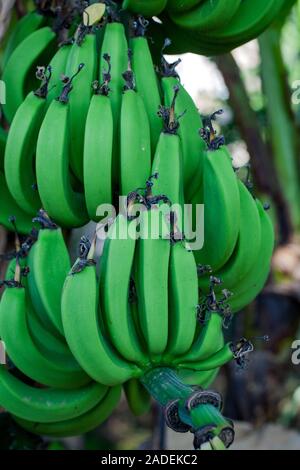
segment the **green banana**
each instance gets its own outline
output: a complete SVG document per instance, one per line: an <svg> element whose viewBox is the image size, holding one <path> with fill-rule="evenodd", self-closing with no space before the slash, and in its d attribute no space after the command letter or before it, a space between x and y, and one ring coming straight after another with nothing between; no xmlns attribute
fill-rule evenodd
<svg viewBox="0 0 300 470"><path fill-rule="evenodd" d="M172 204L180 204L182 209L184 205L184 191L182 177L182 167L183 169L182 159L181 142L178 133L179 124L177 116L175 112L175 104L180 92L179 87L175 86L173 92L173 98L170 107L161 106L160 111L160 116L162 117L164 129L160 136L152 166L152 174L157 175L157 180L152 190L154 196L166 195Z"/></svg>
<svg viewBox="0 0 300 470"><path fill-rule="evenodd" d="M55 33L47 26L34 32L23 41L19 45L12 54L9 59L3 73L2 79L6 84L6 103L3 107L4 115L8 122L11 122L18 108L24 100L27 93L26 86L26 81L34 69L42 54L46 51L46 57L42 60L48 64L51 56L52 49L55 39Z"/></svg>
<svg viewBox="0 0 300 470"><path fill-rule="evenodd" d="M27 421L13 416L14 420L21 426L29 432L40 435L45 435L57 438L81 435L86 433L94 429L104 422L111 414L116 407L120 399L121 393L121 388L118 386L109 390L99 403L93 408L80 416L66 420L48 423L42 423L35 421Z"/></svg>
<svg viewBox="0 0 300 470"><path fill-rule="evenodd" d="M75 227L84 225L89 219L83 194L75 191L72 186L69 168L70 148L70 143L71 137L69 129L69 106L68 102L69 94L72 90L73 80L84 67L82 63L78 69L77 73L69 79L64 86L59 99L52 102L47 112L39 132L36 156L36 168L38 188L43 206L50 216L63 227L67 226Z"/></svg>
<svg viewBox="0 0 300 470"><path fill-rule="evenodd" d="M107 327L113 345L120 354L129 361L142 365L146 365L149 361L140 346L139 341L130 309L129 300L129 288L136 244L135 238L128 236L130 229L126 216L118 215L109 231L104 245L104 249L101 261L100 296L101 309L105 318ZM122 262L118 270L115 269L122 258ZM135 224L134 220L131 224Z"/></svg>
<svg viewBox="0 0 300 470"><path fill-rule="evenodd" d="M83 180L83 155L84 139L85 123L89 108L92 95L92 84L96 78L97 69L96 36L94 33L88 33L88 29L82 34L81 29L80 27L75 37L75 41L70 52L66 68L66 75L71 78L77 71L79 64L84 64L84 68L76 79L76 86L72 92L69 99L70 152L70 164L73 171L77 178L81 181Z"/></svg>
<svg viewBox="0 0 300 470"><path fill-rule="evenodd" d="M8 187L17 204L32 217L41 206L41 201L36 186L36 177L34 167L34 156L40 127L46 112L46 101L48 90L48 85L51 78L51 68L45 73L42 85L36 92L31 92L26 98L18 109L15 115L8 135L5 156L5 174Z"/></svg>
<svg viewBox="0 0 300 470"><path fill-rule="evenodd" d="M0 191L1 197L0 220L0 224L7 228L9 230L13 229L10 218L13 216L16 221L19 233L28 234L32 228L32 224L31 217L21 209L17 205L15 201L12 197L7 186L6 180L4 174L0 170Z"/></svg>
<svg viewBox="0 0 300 470"><path fill-rule="evenodd" d="M78 364L75 364L75 360L70 351L63 337L59 338L52 333L50 329L45 326L43 322L44 318L40 319L40 310L38 315L34 309L28 287L28 276L23 278L22 282L26 291L27 309L27 318L28 328L33 341L42 354L47 357L54 357L54 360L68 363L69 365L73 364L73 367L78 368ZM17 261L14 257L10 262L7 269L5 279L6 281L10 281L15 278L17 267ZM28 260L25 256L24 258L18 256L18 262L22 270L23 269L27 268Z"/></svg>
<svg viewBox="0 0 300 470"><path fill-rule="evenodd" d="M175 360L176 364L180 363L192 362L197 364L208 358L218 351L222 349L224 344L223 327L223 317L221 312L211 309L206 312L203 324L190 350L183 356ZM215 367L210 368L214 369Z"/></svg>
<svg viewBox="0 0 300 470"><path fill-rule="evenodd" d="M194 258L193 253L187 250L183 243L179 241L171 246L169 281L169 340L166 354L171 357L183 355L190 349L194 339L196 327L196 310L198 302L198 285L197 270Z"/></svg>
<svg viewBox="0 0 300 470"><path fill-rule="evenodd" d="M170 242L164 235L169 232L163 215L160 210L154 209L142 212L140 218L140 237L137 243L134 272L136 289L138 301L138 309L139 321L147 348L150 357L152 361L159 361L167 346L168 338L168 319L169 315L168 311L169 307L168 302L168 277L170 254ZM153 237L153 231L156 228L157 237Z"/></svg>
<svg viewBox="0 0 300 470"><path fill-rule="evenodd" d="M123 83L122 73L127 69L128 61L128 45L123 24L116 22L106 24L101 52L100 67L100 74L106 68L106 61L104 57L109 53L111 60L111 87L112 91L110 97L113 115L115 136L113 151L113 182L118 188L119 180L119 143L117 137L119 134L119 125L122 96L124 81Z"/></svg>
<svg viewBox="0 0 300 470"><path fill-rule="evenodd" d="M16 48L29 36L44 25L45 21L45 17L36 11L33 11L28 13L18 21L9 37L3 54L2 61L2 68L4 69L9 59Z"/></svg>
<svg viewBox="0 0 300 470"><path fill-rule="evenodd" d="M251 302L259 293L262 289L266 281L269 274L272 255L274 247L274 229L271 220L261 203L257 200L257 205L261 222L261 244L258 252L252 267L242 280L233 287L233 295L228 302L233 313L239 311Z"/></svg>
<svg viewBox="0 0 300 470"><path fill-rule="evenodd" d="M136 416L140 416L149 412L151 405L151 398L149 394L142 384L136 379L132 379L124 384L124 389L127 401L129 407L131 412Z"/></svg>
<svg viewBox="0 0 300 470"><path fill-rule="evenodd" d="M60 364L55 360L41 354L35 345L28 329L27 318L27 308L26 291L22 286L17 286L6 289L1 300L0 307L0 329L2 339L5 343L8 355L17 367L32 379L44 385L67 389L84 385L90 381L90 378L78 367L74 369L66 364Z"/></svg>
<svg viewBox="0 0 300 470"><path fill-rule="evenodd" d="M234 292L236 287L242 279L251 269L259 251L261 243L261 223L257 205L253 196L247 188L244 183L238 180L240 199L240 227L238 240L232 255L226 264L218 271L213 274L223 282L219 286L215 285L215 291L217 292L224 288ZM203 293L208 293L209 275L199 277L199 285Z"/></svg>
<svg viewBox="0 0 300 470"><path fill-rule="evenodd" d="M232 254L238 238L240 223L240 198L237 178L232 167L232 162L228 151L225 146L221 146L217 150L213 149L207 151L204 161L203 187L199 194L194 197L192 201L195 204L204 204L204 244L202 249L194 252L197 263L203 265L210 265L213 271L217 271L224 266ZM218 227L216 230L216 219Z"/></svg>
<svg viewBox="0 0 300 470"><path fill-rule="evenodd" d="M104 79L103 84L99 87L95 82L95 94L91 100L86 122L84 148L84 182L86 203L89 215L92 220L99 220L97 210L100 204L112 204L112 159L113 151L114 131L112 110L109 95L110 89L109 85L110 81L110 59L107 54L106 57L109 67L107 72L103 72Z"/></svg>
<svg viewBox="0 0 300 470"><path fill-rule="evenodd" d="M183 28L192 29L196 29L202 32L218 30L223 28L228 23L238 10L242 0L225 0L205 0L197 6L186 12L175 13L169 12L172 21L177 25Z"/></svg>
<svg viewBox="0 0 300 470"><path fill-rule="evenodd" d="M168 0L123 0L122 8L127 9L133 12L133 13L140 14L144 16L152 16L157 15L162 12L165 8Z"/></svg>
<svg viewBox="0 0 300 470"><path fill-rule="evenodd" d="M135 89L134 77L131 67L131 58L129 57L129 68L123 75L125 82L121 108L120 121L120 184L121 194L124 196L137 188L141 187L150 175L151 167L151 152L150 129L148 118L143 101ZM131 56L131 51L128 55Z"/></svg>
<svg viewBox="0 0 300 470"><path fill-rule="evenodd" d="M61 316L61 295L65 279L70 269L70 260L68 252L61 229L51 222L47 215L41 211L37 219L41 224L37 241L29 252L28 260L28 264L30 271L28 278L28 285L33 304L36 310L45 322L50 324L55 330L62 335L64 334Z"/></svg>
<svg viewBox="0 0 300 470"><path fill-rule="evenodd" d="M88 258L84 257L78 260L69 276L67 277L63 291L62 298L62 316L66 339L73 354L79 363L93 379L101 383L112 386L123 383L133 377L137 377L141 374L141 370L137 367L127 362L120 358L106 339L103 334L100 319L101 313L99 309L99 288L96 276L96 267L92 260L93 251L89 254Z"/></svg>
<svg viewBox="0 0 300 470"><path fill-rule="evenodd" d="M164 101L166 106L171 106L174 92L174 87L179 87L179 91L175 106L175 113L179 116L183 114L178 131L181 141L184 175L185 200L189 201L194 194L201 180L203 172L203 155L205 147L203 140L199 136L199 131L203 126L202 120L198 111L191 97L185 89L180 83L175 68L178 63L170 64L162 57L162 63L161 72L162 78L161 82L164 95ZM170 41L165 41L165 47L169 45Z"/></svg>
<svg viewBox="0 0 300 470"><path fill-rule="evenodd" d="M154 154L162 127L161 121L157 113L161 102L157 76L156 75L147 39L145 35L148 24L149 23L140 17L134 22L134 37L131 38L130 43L130 47L132 51L132 67L135 79L137 92L143 100L148 117L151 133L151 143L152 153Z"/></svg>
<svg viewBox="0 0 300 470"><path fill-rule="evenodd" d="M39 388L30 386L26 384L6 370L5 366L0 366L0 404L8 411L19 418L26 420L44 423L53 423L71 419L81 415L92 409L105 395L107 391L107 387L94 382L84 387L73 390L62 390L50 388Z"/></svg>
<svg viewBox="0 0 300 470"><path fill-rule="evenodd" d="M243 339L236 344L232 343L232 342L225 344L225 346L214 354L196 363L182 363L178 365L178 368L189 368L195 371L206 371L220 367L228 363L234 359L241 359L246 354L253 351L253 345L249 342Z"/></svg>
<svg viewBox="0 0 300 470"><path fill-rule="evenodd" d="M242 0L240 4L239 8L229 23L222 28L210 34L205 32L204 35L204 40L206 38L217 44L230 44L236 42L241 44L250 40L256 37L268 27L280 11L285 1L281 0L265 0L263 3L259 0Z"/></svg>

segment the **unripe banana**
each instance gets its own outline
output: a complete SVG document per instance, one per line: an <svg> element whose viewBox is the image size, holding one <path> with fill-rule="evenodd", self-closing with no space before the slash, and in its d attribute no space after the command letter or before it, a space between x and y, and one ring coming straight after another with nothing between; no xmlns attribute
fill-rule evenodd
<svg viewBox="0 0 300 470"><path fill-rule="evenodd" d="M261 241L261 225L260 218L256 202L250 191L246 188L245 184L238 180L238 184L240 196L240 228L238 240L234 250L228 262L218 271L213 274L222 281L222 284L215 286L215 292L219 292L224 288L230 291L234 292L236 287L249 271L252 267L255 260L260 249ZM203 293L208 293L209 279L209 275L199 277L199 285ZM235 292L238 294L238 290Z"/></svg>
<svg viewBox="0 0 300 470"><path fill-rule="evenodd" d="M141 349L131 312L129 302L129 289L136 245L136 239L129 236L129 224L125 216L119 214L109 231L105 242L103 255L101 261L100 297L101 309L105 318L108 332L113 345L121 356L134 363L146 365L149 361L146 355ZM122 260L121 266L119 264L120 260ZM115 268L119 265L119 270ZM131 225L136 223L134 220Z"/></svg>
<svg viewBox="0 0 300 470"><path fill-rule="evenodd" d="M38 187L43 206L48 213L60 226L75 227L84 225L89 219L87 212L84 198L82 193L77 192L72 188L69 166L69 161L70 155L69 148L71 136L69 130L69 111L68 98L69 94L72 89L72 84L76 74L65 84L59 99L52 102L46 114L40 130L37 144L36 167ZM84 68L82 63L77 72Z"/></svg>
<svg viewBox="0 0 300 470"><path fill-rule="evenodd" d="M130 41L130 47L132 51L132 66L135 78L137 91L143 100L148 117L151 133L151 143L152 153L154 154L156 147L162 128L162 124L157 112L161 103L158 81L147 39L145 36L148 22L140 17L135 21L134 36Z"/></svg>
<svg viewBox="0 0 300 470"><path fill-rule="evenodd" d="M97 405L102 396L104 397L108 388L100 384L92 383L84 387L73 390L62 390L50 388L39 388L30 386L26 384L6 370L5 366L0 366L0 402L1 406L14 415L22 419L44 423L53 423L60 421L68 420L79 416L87 412Z"/></svg>
<svg viewBox="0 0 300 470"><path fill-rule="evenodd" d="M72 388L84 385L91 380L78 366L77 369L68 368L66 364L61 364L54 360L42 355L35 345L28 330L27 317L27 307L26 292L24 288L20 286L5 289L0 305L0 329L2 339L5 343L8 355L16 366L24 373L34 380L44 385L65 389Z"/></svg>
<svg viewBox="0 0 300 470"><path fill-rule="evenodd" d="M50 65L52 73L51 78L49 82L49 88L47 98L47 103L48 107L51 104L52 100L57 98L61 93L63 85L61 78L65 74L67 62L71 49L71 44L67 43L60 46L50 62Z"/></svg>
<svg viewBox="0 0 300 470"><path fill-rule="evenodd" d="M72 352L79 363L93 379L101 383L112 386L123 383L133 377L137 377L141 374L141 370L137 367L120 358L106 339L103 333L103 321L101 321L101 313L99 307L99 288L96 275L96 268L91 258L88 259L84 258L79 260L66 280L62 297L62 312L63 324L67 341Z"/></svg>
<svg viewBox="0 0 300 470"><path fill-rule="evenodd" d="M47 58L43 58L46 63L48 63L51 56L52 48L55 38L55 33L48 27L44 27L34 32L23 41L19 45L13 52L8 61L3 74L2 79L6 84L6 104L2 106L4 114L8 122L11 122L18 108L23 101L27 93L26 86L27 77L31 74L36 65L39 58L43 52L47 51Z"/></svg>
<svg viewBox="0 0 300 470"><path fill-rule="evenodd" d="M169 234L164 215L157 208L147 211L143 211L140 218L140 237L137 243L135 262L135 283L137 292L139 321L151 360L154 361L159 361L160 355L163 354L167 346L168 338L168 321L169 314L168 293L168 289L170 250L170 241L166 238L166 234ZM153 237L151 232L156 227L157 238Z"/></svg>
<svg viewBox="0 0 300 470"><path fill-rule="evenodd" d="M108 390L107 394L103 397L95 407L80 416L66 420L48 423L43 423L31 421L27 421L13 416L14 420L21 426L28 431L35 434L48 436L58 438L81 435L91 431L104 422L111 414L116 407L121 397L121 388L117 386Z"/></svg>
<svg viewBox="0 0 300 470"><path fill-rule="evenodd" d="M73 171L77 178L81 181L83 180L83 156L84 140L85 124L90 104L92 93L92 84L97 76L96 34L83 31L79 27L75 41L70 52L68 62L66 68L66 75L71 78L77 71L79 64L84 64L84 68L77 78L75 87L70 95L69 104L70 147L70 164Z"/></svg>
<svg viewBox="0 0 300 470"><path fill-rule="evenodd" d="M42 316L41 320L52 325L58 334L59 332L63 337L64 333L61 316L61 295L65 279L71 267L70 260L68 252L61 229L50 221L47 215L41 211L37 219L41 225L41 229L39 230L38 239L30 251L28 259L28 264L30 271L28 278L28 286L35 309Z"/></svg>
<svg viewBox="0 0 300 470"><path fill-rule="evenodd" d="M144 182L148 179L151 169L151 152L150 129L148 118L142 98L135 90L134 76L131 69L131 64L129 64L129 69L123 75L125 80L125 84L122 101L120 120L120 183L121 193L124 197L132 191L143 186Z"/></svg>
<svg viewBox="0 0 300 470"><path fill-rule="evenodd" d="M197 263L203 265L210 265L214 272L223 267L233 253L238 238L240 223L240 199L237 178L232 167L231 157L225 146L222 146L216 150L209 150L204 160L203 188L198 195L191 200L195 204L204 204L204 244L202 249L194 252ZM216 217L218 217L218 226L216 229Z"/></svg>
<svg viewBox="0 0 300 470"><path fill-rule="evenodd" d="M233 312L237 312L249 304L259 293L262 289L266 281L270 271L271 260L274 247L274 229L270 218L261 203L257 200L257 205L261 223L261 244L250 271L233 288L233 295L228 302Z"/></svg>
<svg viewBox="0 0 300 470"><path fill-rule="evenodd" d="M224 25L228 24L239 8L242 0L226 0L226 3L222 0L205 0L197 6L186 12L174 13L170 11L170 17L175 24L183 28L194 30L194 29L203 32L223 29Z"/></svg>
<svg viewBox="0 0 300 470"><path fill-rule="evenodd" d="M33 216L41 206L40 198L36 186L36 178L34 168L34 156L40 127L46 112L46 101L48 90L48 84L51 77L51 69L49 69L49 76L46 77L40 89L35 92L30 93L18 109L13 120L8 136L5 154L5 174L7 183L10 191L19 206L31 216Z"/></svg>
<svg viewBox="0 0 300 470"><path fill-rule="evenodd" d="M177 241L171 248L169 280L169 310L170 314L169 331L169 339L167 351L167 356L181 356L189 350L193 342L195 336L198 298L198 285L197 270L193 254L192 252L188 251L181 241Z"/></svg>
<svg viewBox="0 0 300 470"><path fill-rule="evenodd" d="M180 358L175 360L176 363L188 362L199 363L223 348L224 343L223 330L223 321L222 312L212 310L206 312L204 323L200 330L196 339L189 352Z"/></svg>
<svg viewBox="0 0 300 470"><path fill-rule="evenodd" d="M89 215L92 220L99 220L97 214L97 210L100 204L108 204L112 203L112 164L114 133L114 128L112 110L109 95L110 89L109 85L110 81L110 57L106 55L109 66L107 73L103 71L104 79L102 86L95 86L95 94L91 100L86 123L84 149L84 182L86 203Z"/></svg>
<svg viewBox="0 0 300 470"><path fill-rule="evenodd" d="M162 68L161 72L163 76L161 82L164 95L164 101L166 106L171 106L174 93L174 87L179 87L179 90L175 105L175 112L177 116L182 116L178 132L181 142L183 165L185 196L188 202L195 192L201 180L203 172L203 155L205 146L203 141L199 136L199 131L203 126L202 120L198 111L191 97L185 89L180 83L174 66L178 64L168 64L164 58L162 58Z"/></svg>
<svg viewBox="0 0 300 470"><path fill-rule="evenodd" d="M29 36L38 29L44 25L45 21L45 17L36 11L33 11L28 13L19 20L18 21L9 37L3 54L2 61L2 69L4 69L10 57L15 49Z"/></svg>
<svg viewBox="0 0 300 470"><path fill-rule="evenodd" d="M111 60L111 96L110 96L113 114L115 136L113 154L113 181L115 185L119 185L119 144L117 136L119 136L120 113L122 98L122 92L124 84L122 73L127 69L128 59L128 47L124 27L121 23L113 22L106 25L101 51L100 68L100 74L106 67L105 55L109 53Z"/></svg>

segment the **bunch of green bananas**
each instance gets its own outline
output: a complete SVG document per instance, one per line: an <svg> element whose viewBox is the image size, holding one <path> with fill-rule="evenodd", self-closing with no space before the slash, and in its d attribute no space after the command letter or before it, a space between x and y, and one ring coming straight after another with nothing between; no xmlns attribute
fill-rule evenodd
<svg viewBox="0 0 300 470"><path fill-rule="evenodd" d="M199 11L197 19L206 18L205 36L210 36L209 23L221 32L227 28L216 23L221 10L225 22L225 2L125 1L121 13L115 2L106 1L107 9L94 2L89 10L72 10L64 20L76 35L56 48L57 17L39 10L29 14L18 24L4 57L4 76L8 91L4 113L11 126L7 137L4 131L0 133L0 187L3 204L0 209L0 222L9 227L17 225L19 232L31 234L22 244L18 241L6 278L0 285L6 287L0 303L0 336L6 345L12 368L0 367L0 405L9 411L20 425L34 433L58 436L77 434L90 430L108 417L118 402L122 385L132 412L138 414L148 411L151 395L165 408L167 424L174 430L195 433L194 448L224 448L230 445L234 436L233 424L221 415L222 399L217 393L201 389L210 386L222 365L234 359L241 365L245 355L254 348L246 339L225 344L223 332L233 314L249 303L262 288L268 275L274 242L273 228L265 209L233 170L231 157L222 137L217 136L212 123L218 112L203 122L193 101L180 82L176 70L179 61L169 65L161 53L159 75L155 71L150 45L145 36L146 27L163 50L185 44L176 26L163 16L163 24L150 23L140 16L132 22L129 35L121 20L126 9L148 16L157 15L167 8L173 21L183 21L188 8ZM108 230L98 270L95 260L96 241L81 240L79 257L72 269L62 231L58 226L72 228L83 225L91 219L99 222L104 215L96 211L101 204L115 204L119 195L126 196L126 206L109 224L103 223ZM193 252L185 231L198 221L196 212L198 204L204 204L204 247ZM243 9L249 8L249 1L231 1L232 26L236 17L250 19ZM34 70L43 58L49 67L38 67L36 75L42 85L33 93ZM176 37L173 42L160 38L160 30L167 31L169 23ZM198 26L182 33L186 42L197 33ZM99 29L90 24L93 15L102 22ZM185 203L191 203L192 215L185 214ZM79 13L83 15L80 26L73 28Z"/></svg>
<svg viewBox="0 0 300 470"><path fill-rule="evenodd" d="M77 31L73 45L64 45L58 51L47 69L42 68L38 70L42 83L40 88L24 97L27 67L23 65L19 83L14 83L11 79L20 60L19 48L29 47L29 52L22 60L32 64L37 60L36 50L31 46L37 41L36 34L40 34L41 29L34 33L13 52L3 74L8 85L8 96L4 111L8 119L13 117L7 143L4 162L6 181L11 194L22 210L32 217L42 205L59 225L66 227L83 226L89 219L98 220L97 209L99 205L112 203L119 194L124 195L143 184L150 174L152 162L157 152L162 128L162 121L157 112L162 102L166 106L171 106L173 98L173 88L176 83L180 90L175 109L177 114L185 113L179 132L181 140L185 197L190 199L202 174L201 161L204 145L198 134L202 121L193 101L180 83L173 63L170 67L163 61L161 88L157 78L145 32L148 23L140 17L133 25L134 34L128 43L123 24L117 21L108 22L103 29L102 47L97 46L97 39L95 31L81 25ZM48 50L53 37L50 27L45 27L43 47ZM63 71L63 83L58 80ZM100 72L101 82L97 80ZM99 55L101 60L98 68Z"/></svg>
<svg viewBox="0 0 300 470"><path fill-rule="evenodd" d="M199 446L217 436L227 447L233 440L232 424L221 415L221 398L212 392L203 392L199 387L207 387L214 379L220 367L234 358L240 362L246 353L252 350L252 344L243 340L236 344L230 343L224 345L223 328L225 310L222 301L217 302L212 292L202 301L201 316L198 306L198 276L195 259L182 240L175 240L172 223L168 223L164 213L160 236L156 239L148 238L150 225L159 220L159 212L148 192L147 199L148 205L140 220L120 214L110 227L101 260L99 280L94 259L95 245L83 238L80 247L80 256L71 270L68 252L61 231L42 210L35 221L43 227L38 231L34 229L22 245L17 245L16 257L10 263L4 283L6 288L0 303L0 337L5 343L8 355L15 367L10 372L3 365L0 369L0 404L11 413L19 424L32 432L54 436L70 435L86 431L98 425L112 412L120 397L120 386L123 384L131 410L138 415L149 408L149 392L166 408L167 422L174 429L185 427L186 432L192 429ZM123 236L136 233L139 227L141 231L141 238ZM16 368L29 379L24 380L14 373ZM186 406L194 396L194 405L186 410ZM180 411L180 417L174 418L174 407ZM209 417L210 428L206 429L204 420ZM34 381L48 388L35 388ZM192 423L198 423L196 430Z"/></svg>
<svg viewBox="0 0 300 470"><path fill-rule="evenodd" d="M292 5L296 0L175 0L154 0L150 1L136 0L124 0L122 6L134 13L138 13L147 16L158 16L162 24L155 22L151 33L156 40L163 30L164 37L167 35L173 39L172 53L193 52L206 55L217 55L231 50L259 36L274 20L288 4Z"/></svg>

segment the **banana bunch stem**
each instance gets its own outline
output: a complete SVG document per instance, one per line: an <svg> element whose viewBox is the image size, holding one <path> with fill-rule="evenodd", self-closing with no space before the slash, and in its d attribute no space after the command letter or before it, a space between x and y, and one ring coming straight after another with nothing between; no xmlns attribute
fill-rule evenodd
<svg viewBox="0 0 300 470"><path fill-rule="evenodd" d="M233 441L234 435L233 424L223 417L221 412L222 404L222 398L218 393L209 391L204 391L200 388L196 388L190 385L183 383L174 370L169 368L154 368L146 373L140 380L144 386L154 399L164 408L166 421L167 425L176 432L192 432L194 435L194 445L195 449L201 449L203 445L210 444L212 449L225 449L229 447Z"/></svg>

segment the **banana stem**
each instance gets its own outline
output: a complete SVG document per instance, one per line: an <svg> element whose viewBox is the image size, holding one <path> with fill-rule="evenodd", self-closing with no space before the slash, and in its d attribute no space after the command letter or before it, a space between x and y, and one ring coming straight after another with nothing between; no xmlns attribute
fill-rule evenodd
<svg viewBox="0 0 300 470"><path fill-rule="evenodd" d="M184 384L175 371L169 368L156 368L147 372L140 380L152 397L164 408L167 424L172 429L179 432L186 432L191 431L194 435L194 445L195 449L200 449L203 444L210 442L217 436L223 443L220 447L226 448L230 446L234 438L233 424L223 417L220 410L222 405L222 399L216 392L206 392L186 384Z"/></svg>

